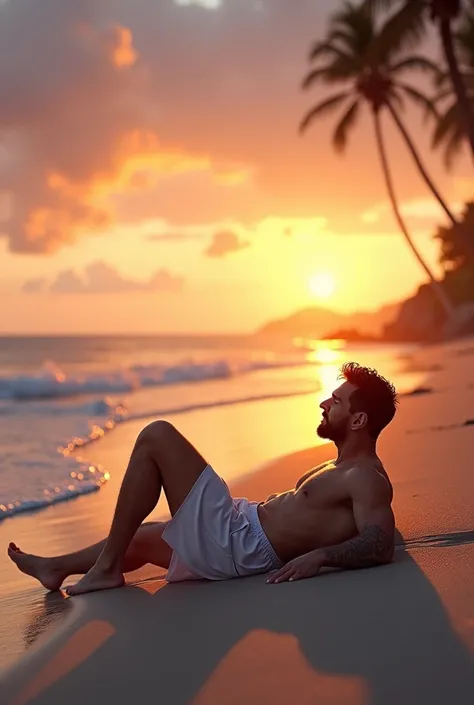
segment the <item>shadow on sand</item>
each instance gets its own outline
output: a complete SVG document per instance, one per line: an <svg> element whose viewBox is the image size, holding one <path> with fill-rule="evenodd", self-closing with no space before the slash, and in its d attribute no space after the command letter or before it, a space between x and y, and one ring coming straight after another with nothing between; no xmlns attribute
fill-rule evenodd
<svg viewBox="0 0 474 705"><path fill-rule="evenodd" d="M449 617L434 587L410 555L401 549L392 565L377 569L347 572L329 572L311 580L268 586L263 576L217 583L197 582L166 585L151 582L117 591L90 595L63 602L73 608L66 623L38 648L33 650L3 678L7 705L101 702L108 703L164 702L168 705L256 703L365 703L387 705L454 702L458 705L471 705L474 691L474 663L469 651L451 627ZM49 619L36 615L25 636L30 642L38 636ZM51 617L53 611L49 596L45 601Z"/></svg>

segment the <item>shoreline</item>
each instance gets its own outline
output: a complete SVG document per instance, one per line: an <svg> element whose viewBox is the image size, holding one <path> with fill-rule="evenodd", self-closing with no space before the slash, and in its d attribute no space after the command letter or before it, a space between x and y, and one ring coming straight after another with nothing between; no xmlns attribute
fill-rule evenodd
<svg viewBox="0 0 474 705"><path fill-rule="evenodd" d="M5 495L4 505L0 506L0 520L15 515L29 513L30 509L49 507L73 497L93 493L99 483L106 485L110 475L116 473L116 465L101 462L102 448L111 434L119 446L124 427L142 425L155 418L176 418L178 426L188 427L187 419L206 413L212 425L215 418L220 426L221 416L232 417L243 427L247 424L244 415L253 416L255 423L248 423L248 441L258 450L256 459L249 452L237 468L231 459L232 474L253 472L252 468L277 456L312 443L314 436L304 435L294 428L295 443L282 445L282 436L287 434L287 428L275 433L276 447L270 442L259 452L260 440L253 431L261 421L251 407L255 402L264 415L275 403L295 400L297 409L299 398L315 399L320 396L329 370L336 369L331 360L325 359L318 364L315 360L305 366L298 365L299 371L295 371L291 392L283 374L274 371L276 388L268 384L265 370L256 372L255 379L249 377L243 386L238 377L225 381L212 382L200 393L199 386L186 388L179 386L171 399L162 387L155 391L140 389L138 395L122 402L118 399L107 401L108 415L94 419L94 413L104 413L97 408L97 400L76 404L79 410L91 406L88 431L81 418L68 432L67 421L59 432L58 447L59 454L50 459L55 468L52 481L43 480L43 486L30 494L24 493L12 482L12 490ZM396 376L400 372L400 385L404 392L414 388L424 375L423 371L414 369L407 373L405 359L414 362L417 357L416 351L398 351L389 362ZM228 458L223 457L222 474L227 472ZM212 459L215 451L210 445L206 451ZM197 447L201 446L200 436L196 435ZM83 430L79 430L77 423L84 424ZM385 364L387 358L382 355L381 363ZM106 405L102 399L101 410ZM47 462L46 454L42 462Z"/></svg>

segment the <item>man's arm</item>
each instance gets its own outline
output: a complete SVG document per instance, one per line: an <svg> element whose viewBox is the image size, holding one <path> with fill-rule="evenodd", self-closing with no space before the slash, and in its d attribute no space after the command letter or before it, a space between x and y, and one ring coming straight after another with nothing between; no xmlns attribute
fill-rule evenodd
<svg viewBox="0 0 474 705"><path fill-rule="evenodd" d="M355 471L350 483L350 493L352 501L354 518L358 532L357 536L340 544L321 549L323 566L351 569L368 567L392 562L394 551L394 540L395 522L393 512L391 508L391 493L389 488L381 478L375 475L373 470L359 469Z"/></svg>
<svg viewBox="0 0 474 705"><path fill-rule="evenodd" d="M356 469L349 480L349 491L353 506L353 513L358 532L357 536L340 544L314 550L289 562L269 578L268 582L281 582L315 576L323 566L347 569L365 568L389 563L393 560L395 521L391 506L391 490L371 469Z"/></svg>

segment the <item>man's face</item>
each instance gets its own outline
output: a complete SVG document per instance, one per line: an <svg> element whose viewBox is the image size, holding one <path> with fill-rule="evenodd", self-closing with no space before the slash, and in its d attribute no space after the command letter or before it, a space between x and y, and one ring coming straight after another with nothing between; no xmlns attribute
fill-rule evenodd
<svg viewBox="0 0 474 705"><path fill-rule="evenodd" d="M357 387L347 382L345 382L333 392L331 396L319 405L323 412L323 417L321 422L317 429L317 433L321 438L325 438L336 442L344 440L350 431L350 427L352 416L350 409L350 396Z"/></svg>

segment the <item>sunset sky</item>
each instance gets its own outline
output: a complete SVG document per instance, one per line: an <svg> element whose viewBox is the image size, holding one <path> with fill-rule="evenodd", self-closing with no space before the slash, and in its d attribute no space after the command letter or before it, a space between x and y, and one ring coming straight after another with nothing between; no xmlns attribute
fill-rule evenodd
<svg viewBox="0 0 474 705"><path fill-rule="evenodd" d="M303 94L299 89L311 42L323 36L329 13L341 5L337 0L129 0L12 0L0 3L0 249L0 331L5 333L248 332L269 320L315 304L346 312L373 308L402 299L416 290L424 275L403 242L392 219L374 144L370 115L365 113L344 156L334 154L331 142L334 115L319 122L301 139L296 130L305 109L325 95L319 88ZM403 212L421 250L437 273L437 249L431 237L442 216L420 179L405 148L385 118L389 150ZM422 151L434 179L455 209L473 194L472 166L465 155L449 175L444 170L441 155L429 152L430 134L419 114L409 108L403 118ZM436 43L427 50L438 57Z"/></svg>

